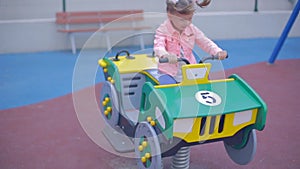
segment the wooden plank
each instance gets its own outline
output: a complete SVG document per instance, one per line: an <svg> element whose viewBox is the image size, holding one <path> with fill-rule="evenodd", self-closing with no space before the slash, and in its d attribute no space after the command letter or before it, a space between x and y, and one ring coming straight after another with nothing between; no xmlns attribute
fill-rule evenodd
<svg viewBox="0 0 300 169"><path fill-rule="evenodd" d="M98 17L80 17L74 18L76 17L64 18L57 18L56 23L59 24L80 24L97 23L106 23L114 21L122 22L135 21L140 21L144 19L142 16L137 16L133 15L133 16L124 17L120 16L110 16L106 17L102 16Z"/></svg>
<svg viewBox="0 0 300 169"><path fill-rule="evenodd" d="M112 31L129 30L138 30L149 29L152 27L143 26L141 27L122 27L106 28L101 28L103 29L98 28L94 28L78 29L68 29L70 30L64 29L60 29L57 31L62 32L68 33L83 32L94 32L99 31L103 32Z"/></svg>
<svg viewBox="0 0 300 169"><path fill-rule="evenodd" d="M132 14L143 13L143 10L114 10L110 11L86 11L70 12L58 12L56 13L56 17L60 17L73 16L82 16L99 15L125 15Z"/></svg>

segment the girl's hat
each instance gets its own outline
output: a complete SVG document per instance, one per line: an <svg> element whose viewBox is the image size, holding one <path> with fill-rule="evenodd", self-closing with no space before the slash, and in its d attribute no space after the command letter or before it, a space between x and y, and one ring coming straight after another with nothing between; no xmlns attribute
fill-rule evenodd
<svg viewBox="0 0 300 169"><path fill-rule="evenodd" d="M198 1L200 0L182 0L184 1L180 0L165 0L168 2L166 3L171 3L175 5L179 4L177 3L182 4L186 4L188 2L195 2L192 4L196 3L196 4L202 8L210 4L211 0L204 0L201 2ZM179 1L182 1L182 3L179 3ZM195 5L193 5L191 5L193 6Z"/></svg>

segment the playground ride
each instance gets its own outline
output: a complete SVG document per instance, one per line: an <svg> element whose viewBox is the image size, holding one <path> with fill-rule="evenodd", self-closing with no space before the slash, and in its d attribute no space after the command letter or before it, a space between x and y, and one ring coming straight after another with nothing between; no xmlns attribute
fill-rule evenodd
<svg viewBox="0 0 300 169"><path fill-rule="evenodd" d="M157 68L157 59L151 55L143 54L130 55L128 51L120 51L115 57L99 59L99 64L102 68L106 81L102 83L102 87L100 95L100 109L104 118L108 125L111 129L127 136L132 143L137 159L138 168L144 169L149 168L162 168L162 157L173 156L172 168L189 168L189 147L196 145L220 141L223 141L227 153L232 160L238 164L245 165L251 161L256 151L256 130L263 131L266 120L267 107L264 101L260 97L242 78L237 75L232 75L225 79L209 80L209 74L211 67L210 63L189 64L188 60L182 59L178 60L187 63L182 65L181 70L182 78L181 82L176 82L173 77L159 72ZM119 140L112 139L110 142L118 142ZM161 59L160 62L167 62L167 60ZM124 56L119 56L123 53L127 54ZM205 59L214 59L214 57L210 57ZM105 132L108 135L112 132Z"/></svg>

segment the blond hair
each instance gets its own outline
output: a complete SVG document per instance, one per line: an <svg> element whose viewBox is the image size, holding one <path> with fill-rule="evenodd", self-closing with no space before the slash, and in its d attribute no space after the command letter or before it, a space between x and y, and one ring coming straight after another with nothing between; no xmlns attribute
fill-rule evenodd
<svg viewBox="0 0 300 169"><path fill-rule="evenodd" d="M200 2L197 0L166 0L167 8L167 12L168 12L172 13L177 12L181 14L189 14L193 13L196 9L196 5L197 5L202 8L208 5L210 5L209 4L211 0L204 0L201 2Z"/></svg>

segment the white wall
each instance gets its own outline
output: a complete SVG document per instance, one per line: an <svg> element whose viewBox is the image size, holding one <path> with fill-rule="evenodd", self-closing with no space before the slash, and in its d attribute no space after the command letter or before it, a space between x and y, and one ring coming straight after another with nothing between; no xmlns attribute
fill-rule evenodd
<svg viewBox="0 0 300 169"><path fill-rule="evenodd" d="M62 0L0 0L0 53L8 53L25 52L58 50L69 49L70 45L66 34L55 31L58 27L55 23L55 12L62 10ZM254 0L213 0L211 5L204 9L199 9L194 19L194 24L201 28L207 35L213 39L229 39L246 38L269 37L279 37L290 15L292 7L288 0L259 0L259 12L256 13L252 12L254 8ZM143 9L147 12L163 12L158 14L150 13L145 14L146 20L142 24L154 27L150 32L154 32L155 28L165 19L165 7L164 0L66 0L67 4L67 11L92 10L127 9ZM123 34L119 32L111 34L112 44L118 41L124 37L134 35L133 32ZM300 22L298 18L289 35L290 36L300 36ZM76 39L78 48L82 47L85 42L90 36L90 34L82 34ZM95 42L96 46L106 47L103 37L101 34ZM148 43L152 43L152 39L147 36Z"/></svg>
<svg viewBox="0 0 300 169"><path fill-rule="evenodd" d="M55 13L62 10L62 0L0 0L0 20L11 20L30 19L47 18L51 18L55 17ZM165 8L164 0L66 0L66 11L78 11L82 10L84 11L101 10L124 9L143 9L149 12L164 12Z"/></svg>
<svg viewBox="0 0 300 169"><path fill-rule="evenodd" d="M0 0L0 20L30 19L51 18L55 17L55 12L62 11L62 0ZM165 0L66 0L66 10L70 11L89 10L87 11L96 10L124 9L143 9L147 12L165 12ZM207 7L198 11L204 12L227 11L253 11L254 5L255 0L212 0L212 3ZM258 0L258 7L259 11L278 10L291 10L293 6L288 0Z"/></svg>
<svg viewBox="0 0 300 169"><path fill-rule="evenodd" d="M47 18L51 18L55 16L55 12L58 11L62 10L61 3L62 5L61 0L0 0L0 20L11 20L30 19Z"/></svg>
<svg viewBox="0 0 300 169"><path fill-rule="evenodd" d="M204 10L207 11L253 11L255 6L255 0L212 0L211 4ZM293 4L287 0L258 0L258 11L263 11L286 10L290 10L293 8Z"/></svg>

